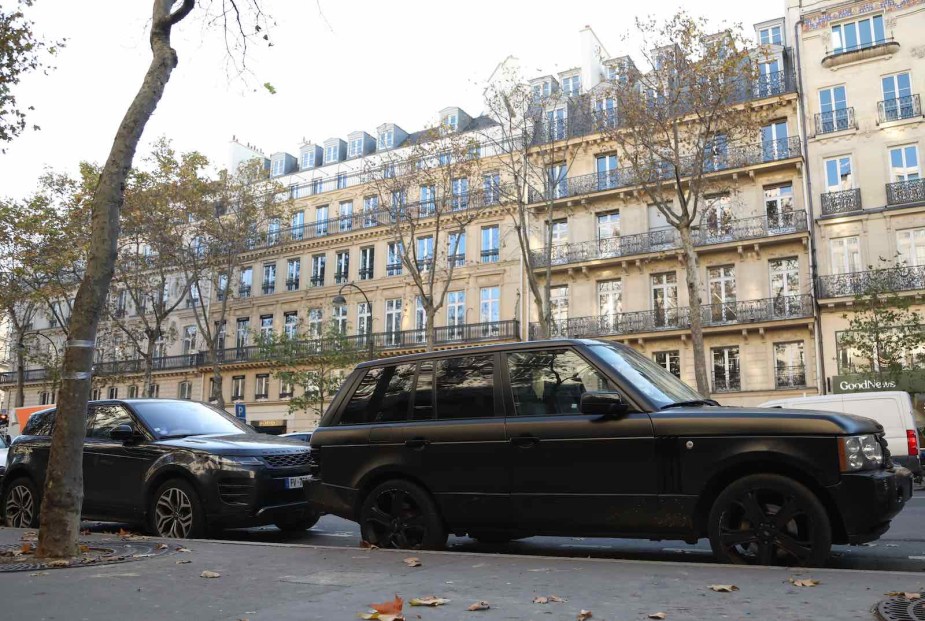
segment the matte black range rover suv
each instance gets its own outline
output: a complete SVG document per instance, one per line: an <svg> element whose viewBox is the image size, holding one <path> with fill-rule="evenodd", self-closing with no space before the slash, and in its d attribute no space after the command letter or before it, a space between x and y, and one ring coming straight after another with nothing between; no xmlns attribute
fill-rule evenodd
<svg viewBox="0 0 925 621"><path fill-rule="evenodd" d="M258 433L217 408L185 400L140 399L116 401L96 401L89 404L83 459L84 495L82 513L85 518L146 524L153 534L174 537L198 537L215 528L252 526L272 523L285 530L300 530L312 527L320 516L305 500L303 486L309 470L309 450L304 443ZM34 413L9 451L8 471L0 489L0 508L7 526L37 527L55 413L54 409Z"/></svg>
<svg viewBox="0 0 925 621"><path fill-rule="evenodd" d="M911 495L911 473L892 464L879 424L865 418L831 413L717 406L645 357L622 345L588 340L560 340L452 350L361 363L347 380L311 438L312 476L305 491L315 508L359 522L364 540L381 547L434 548L444 546L448 532L493 542L543 534L695 540L708 536L716 558L729 563L808 565L824 564L833 543L856 544L879 538Z"/></svg>

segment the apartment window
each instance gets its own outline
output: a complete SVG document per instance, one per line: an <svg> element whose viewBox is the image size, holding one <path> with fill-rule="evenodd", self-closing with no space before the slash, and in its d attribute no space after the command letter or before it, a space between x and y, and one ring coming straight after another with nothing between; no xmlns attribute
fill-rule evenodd
<svg viewBox="0 0 925 621"><path fill-rule="evenodd" d="M308 336L316 338L322 336L322 326L323 314L321 308L310 308L308 311L307 330Z"/></svg>
<svg viewBox="0 0 925 621"><path fill-rule="evenodd" d="M236 322L237 327L236 332L236 348L241 349L248 345L249 337L249 318L238 318Z"/></svg>
<svg viewBox="0 0 925 621"><path fill-rule="evenodd" d="M596 157L596 169L598 178L597 189L602 190L617 187L618 183L617 177L618 163L617 155L610 154L608 155L600 155Z"/></svg>
<svg viewBox="0 0 925 621"><path fill-rule="evenodd" d="M469 179L464 177L462 178L456 178L451 180L451 209L455 211L467 209L468 207Z"/></svg>
<svg viewBox="0 0 925 621"><path fill-rule="evenodd" d="M269 394L269 374L258 374L256 377L255 396L255 400L267 399Z"/></svg>
<svg viewBox="0 0 925 621"><path fill-rule="evenodd" d="M569 315L569 290L567 285L550 287L550 302L551 316L553 321L560 322L567 320Z"/></svg>
<svg viewBox="0 0 925 621"><path fill-rule="evenodd" d="M581 91L581 87L580 74L563 78L562 83L562 89L565 95L571 97L575 97L579 95Z"/></svg>
<svg viewBox="0 0 925 621"><path fill-rule="evenodd" d="M300 274L301 262L300 258L295 258L287 260L287 279L286 281L287 291L294 291L299 289L300 283Z"/></svg>
<svg viewBox="0 0 925 621"><path fill-rule="evenodd" d="M50 392L46 391L42 391L40 394L40 405L48 405L54 402Z"/></svg>
<svg viewBox="0 0 925 621"><path fill-rule="evenodd" d="M764 189L764 197L766 214L769 230L776 231L793 227L795 223L793 213L793 191L791 183Z"/></svg>
<svg viewBox="0 0 925 621"><path fill-rule="evenodd" d="M364 213L363 224L364 227L372 227L378 225L378 217L379 203L378 196L372 196L364 197L363 209Z"/></svg>
<svg viewBox="0 0 925 621"><path fill-rule="evenodd" d="M215 322L214 328L216 336L217 348L220 351L224 350L225 346L226 328L226 324L225 320L220 322Z"/></svg>
<svg viewBox="0 0 925 621"><path fill-rule="evenodd" d="M780 25L778 25L765 28L759 30L759 41L761 45L782 45L782 29Z"/></svg>
<svg viewBox="0 0 925 621"><path fill-rule="evenodd" d="M424 342L426 339L426 335L424 331L426 323L426 313L421 296L416 296L415 301L414 327L415 331L415 337L417 342Z"/></svg>
<svg viewBox="0 0 925 621"><path fill-rule="evenodd" d="M847 22L832 26L832 50L835 54L863 49L886 42L883 15L876 15L871 17L851 22Z"/></svg>
<svg viewBox="0 0 925 621"><path fill-rule="evenodd" d="M551 227L551 241L553 246L568 244L568 223L567 219L559 219L553 221Z"/></svg>
<svg viewBox="0 0 925 621"><path fill-rule="evenodd" d="M785 84L783 75L781 72L780 60L775 58L766 60L758 63L757 90L757 96L762 97L783 93Z"/></svg>
<svg viewBox="0 0 925 621"><path fill-rule="evenodd" d="M400 337L401 328L402 302L401 298L390 299L385 301L385 321L386 345L397 345Z"/></svg>
<svg viewBox="0 0 925 621"><path fill-rule="evenodd" d="M297 311L289 311L284 313L284 334L287 339L295 339L297 335L298 323L298 315Z"/></svg>
<svg viewBox="0 0 925 621"><path fill-rule="evenodd" d="M196 349L197 333L197 327L193 325L184 326L183 333L182 354L188 354L192 352Z"/></svg>
<svg viewBox="0 0 925 621"><path fill-rule="evenodd" d="M348 157L357 157L363 154L363 137L351 140L348 145Z"/></svg>
<svg viewBox="0 0 925 621"><path fill-rule="evenodd" d="M599 241L609 240L620 236L620 215L619 211L610 212L597 214L597 237Z"/></svg>
<svg viewBox="0 0 925 621"><path fill-rule="evenodd" d="M272 176L278 176L284 174L285 170L285 160L280 158L272 161L271 171Z"/></svg>
<svg viewBox="0 0 925 621"><path fill-rule="evenodd" d="M214 378L210 378L209 383L208 402L212 403L216 402L215 392L216 386Z"/></svg>
<svg viewBox="0 0 925 621"><path fill-rule="evenodd" d="M729 346L725 347L713 348L711 351L713 366L713 386L714 392L722 392L737 391L741 389L739 369L739 350L738 346Z"/></svg>
<svg viewBox="0 0 925 621"><path fill-rule="evenodd" d="M229 280L227 274L219 274L217 282L217 298L220 302L224 299L229 289ZM166 303L166 298L168 294L165 287L165 291L163 292L161 301Z"/></svg>
<svg viewBox="0 0 925 621"><path fill-rule="evenodd" d="M323 286L325 277L326 255L314 255L312 258L312 267L311 286L316 287Z"/></svg>
<svg viewBox="0 0 925 621"><path fill-rule="evenodd" d="M338 228L340 232L344 232L352 230L352 219L353 205L352 201L344 201L339 203L338 214L339 219Z"/></svg>
<svg viewBox="0 0 925 621"><path fill-rule="evenodd" d="M917 116L918 112L912 94L910 74L906 72L881 77L881 82L883 98L882 106L883 120L888 121L910 118Z"/></svg>
<svg viewBox="0 0 925 621"><path fill-rule="evenodd" d="M925 229L924 228L913 229L897 231L896 235L897 245L897 252L899 256L899 260L906 266L925 266Z"/></svg>
<svg viewBox="0 0 925 621"><path fill-rule="evenodd" d="M550 96L551 92L551 81L545 81L538 84L534 84L532 87L532 92L534 101L539 101L545 98Z"/></svg>
<svg viewBox="0 0 925 621"><path fill-rule="evenodd" d="M853 273L861 270L861 262L858 236L838 238L829 240L830 245L832 265L832 274L838 274Z"/></svg>
<svg viewBox="0 0 925 621"><path fill-rule="evenodd" d="M677 276L675 272L652 274L650 278L651 282L651 293L653 316L653 320L656 327L676 326L678 322L678 309Z"/></svg>
<svg viewBox="0 0 925 621"><path fill-rule="evenodd" d="M419 272L427 271L432 268L434 255L434 241L433 236L425 236L417 238L416 243L416 266Z"/></svg>
<svg viewBox="0 0 925 621"><path fill-rule="evenodd" d="M272 294L275 292L276 276L276 263L264 264L263 273L263 281L262 290L264 294Z"/></svg>
<svg viewBox="0 0 925 621"><path fill-rule="evenodd" d="M546 116L546 124L547 138L550 140L559 140L565 138L566 124L566 111L564 107L553 110L547 111Z"/></svg>
<svg viewBox="0 0 925 621"><path fill-rule="evenodd" d="M806 387L806 374L804 354L804 345L802 341L774 344L775 377L775 387L781 389Z"/></svg>
<svg viewBox="0 0 925 621"><path fill-rule="evenodd" d="M389 242L387 246L387 263L386 267L387 271L387 276L397 276L402 274L402 262L403 248L401 242Z"/></svg>
<svg viewBox="0 0 925 621"><path fill-rule="evenodd" d="M761 134L762 154L764 161L771 161L787 158L791 156L789 147L788 128L786 120L781 120L764 125L761 129Z"/></svg>
<svg viewBox="0 0 925 621"><path fill-rule="evenodd" d="M241 298L246 298L251 295L253 276L253 267L246 267L241 269L239 283L239 289L238 293Z"/></svg>
<svg viewBox="0 0 925 621"><path fill-rule="evenodd" d="M312 195L321 193L323 190L323 179L319 178L311 179L311 193Z"/></svg>
<svg viewBox="0 0 925 621"><path fill-rule="evenodd" d="M338 173L336 176L336 189L344 189L348 187L348 177L346 173Z"/></svg>
<svg viewBox="0 0 925 621"><path fill-rule="evenodd" d="M280 233L280 227L281 227L279 218L273 218L268 222L267 229L267 245L271 246L279 243L281 238Z"/></svg>
<svg viewBox="0 0 925 621"><path fill-rule="evenodd" d="M232 400L235 401L244 400L245 376L232 376Z"/></svg>
<svg viewBox="0 0 925 621"><path fill-rule="evenodd" d="M549 198L556 199L568 196L567 167L565 164L558 164L547 167L547 185Z"/></svg>
<svg viewBox="0 0 925 621"><path fill-rule="evenodd" d="M101 389L99 388L93 388L91 391L90 401L95 401L100 400L101 396Z"/></svg>
<svg viewBox="0 0 925 621"><path fill-rule="evenodd" d="M320 237L328 234L328 228L329 208L326 206L320 206L316 208L315 229L315 236Z"/></svg>
<svg viewBox="0 0 925 621"><path fill-rule="evenodd" d="M346 304L334 305L333 314L334 325L338 333L344 335L347 333L347 307Z"/></svg>
<svg viewBox="0 0 925 621"><path fill-rule="evenodd" d="M448 235L448 243L447 248L448 264L448 268L461 267L465 265L466 243L466 232L455 232Z"/></svg>
<svg viewBox="0 0 925 621"><path fill-rule="evenodd" d="M614 323L619 317L623 311L622 304L622 279L614 279L612 280L599 281L597 284L598 294L598 314L602 321L606 321L609 327L615 328Z"/></svg>
<svg viewBox="0 0 925 621"><path fill-rule="evenodd" d="M481 232L481 250L480 257L482 263L491 263L499 261L500 248L499 225L482 227Z"/></svg>
<svg viewBox="0 0 925 621"><path fill-rule="evenodd" d="M381 150L382 149L391 149L394 145L394 130L388 130L379 133L377 140L377 148Z"/></svg>
<svg viewBox="0 0 925 621"><path fill-rule="evenodd" d="M479 305L479 321L483 324L497 324L500 320L500 287L493 286L480 288ZM497 326L485 326L483 329L497 330Z"/></svg>
<svg viewBox="0 0 925 621"><path fill-rule="evenodd" d="M300 165L302 169L312 168L315 167L315 154L314 150L309 150L311 151L306 151L301 154L301 163Z"/></svg>
<svg viewBox="0 0 925 621"><path fill-rule="evenodd" d="M396 222L400 219L403 219L407 217L406 206L407 201L405 189L399 188L391 192L390 207L390 218L391 222Z"/></svg>
<svg viewBox="0 0 925 621"><path fill-rule="evenodd" d="M260 315L260 335L264 341L269 341L273 336L273 315Z"/></svg>
<svg viewBox="0 0 925 621"><path fill-rule="evenodd" d="M616 124L616 100L612 97L595 98L594 105L595 116L598 123L604 127L614 127Z"/></svg>
<svg viewBox="0 0 925 621"><path fill-rule="evenodd" d="M372 329L372 321L371 308L369 304L365 302L360 302L357 306L357 335L365 335L371 333Z"/></svg>
<svg viewBox="0 0 925 621"><path fill-rule="evenodd" d="M291 380L281 379L280 382L280 389L279 398L283 399L292 398L294 391L294 385Z"/></svg>
<svg viewBox="0 0 925 621"><path fill-rule="evenodd" d="M708 268L708 284L710 299L710 318L712 322L718 323L736 320L736 283L734 266L718 266Z"/></svg>
<svg viewBox="0 0 925 621"><path fill-rule="evenodd" d="M770 294L772 299L775 316L780 317L792 316L791 310L802 310L802 300L800 296L800 284L799 261L797 257L789 257L769 261Z"/></svg>
<svg viewBox="0 0 925 621"><path fill-rule="evenodd" d="M465 291L449 291L447 294L447 325L450 329L450 338L461 338L461 332L452 328L465 325Z"/></svg>
<svg viewBox="0 0 925 621"><path fill-rule="evenodd" d="M500 202L500 174L496 172L483 174L483 205L492 205Z"/></svg>
<svg viewBox="0 0 925 621"><path fill-rule="evenodd" d="M154 354L154 358L163 358L166 354L166 341L162 335L155 341Z"/></svg>
<svg viewBox="0 0 925 621"><path fill-rule="evenodd" d="M920 170L919 165L918 150L916 145L906 145L889 149L891 179L895 182L910 181L920 179Z"/></svg>
<svg viewBox="0 0 925 621"><path fill-rule="evenodd" d="M444 119L443 123L445 127L452 131L456 131L458 128L458 115L454 114L448 114Z"/></svg>
<svg viewBox="0 0 925 621"><path fill-rule="evenodd" d="M340 251L336 253L336 261L335 284L343 284L349 282L349 251L345 250L346 251Z"/></svg>
<svg viewBox="0 0 925 621"><path fill-rule="evenodd" d="M420 186L420 198L419 211L420 217L426 217L434 214L436 210L435 195L435 190L434 186Z"/></svg>
<svg viewBox="0 0 925 621"><path fill-rule="evenodd" d="M825 174L826 180L826 187L828 192L834 192L846 190L853 188L852 164L850 156L839 156L841 157L831 158L824 161Z"/></svg>
<svg viewBox="0 0 925 621"><path fill-rule="evenodd" d="M846 89L843 85L823 89L819 90L820 110L820 123L819 130L823 133L845 130L849 128L851 123L847 104Z"/></svg>
<svg viewBox="0 0 925 621"><path fill-rule="evenodd" d="M327 164L338 161L339 157L339 145L330 145L325 148L324 159L324 163Z"/></svg>
<svg viewBox="0 0 925 621"><path fill-rule="evenodd" d="M656 363L664 368L670 373L680 378L681 374L680 361L680 354L678 350L671 351L653 352L653 359Z"/></svg>
<svg viewBox="0 0 925 621"><path fill-rule="evenodd" d="M360 259L359 280L369 280L373 278L374 272L374 262L375 250L373 246L368 246L360 249Z"/></svg>
<svg viewBox="0 0 925 621"><path fill-rule="evenodd" d="M192 397L192 383L188 381L183 381L178 384L178 398L181 399L190 400Z"/></svg>
<svg viewBox="0 0 925 621"><path fill-rule="evenodd" d="M123 289L118 292L116 298L116 304L115 313L116 317L122 317L126 314L127 298L127 291Z"/></svg>

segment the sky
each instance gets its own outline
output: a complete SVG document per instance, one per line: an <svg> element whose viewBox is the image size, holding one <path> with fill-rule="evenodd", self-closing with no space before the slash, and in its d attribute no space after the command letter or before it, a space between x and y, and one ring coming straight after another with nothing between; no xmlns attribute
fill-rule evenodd
<svg viewBox="0 0 925 621"><path fill-rule="evenodd" d="M230 65L220 28L204 23L199 7L174 30L173 45L180 59L159 105L144 132L135 163L160 136L170 137L178 151L201 151L218 167L229 166L229 143L232 137L260 148L267 155L281 150L296 154L303 139L318 142L362 129L374 135L376 126L392 121L410 133L434 122L440 109L457 105L474 117L482 111L481 88L497 65L510 55L517 56L527 78L566 70L579 64L580 30L589 24L612 57L633 52L632 29L634 16L669 17L678 5L676 0L650 0L641 4L595 0L471 0L455 3L426 0L262 0L275 22L270 31L272 47L255 42L246 58L250 71L242 75ZM73 0L39 0L28 13L40 34L51 39L67 38L67 45L54 60L54 71L28 75L15 91L21 106L35 106L26 121L41 126L41 131L26 131L0 155L0 196L22 198L32 192L45 169L75 173L80 161L105 162L118 124L136 92L150 61L147 30L152 0L94 0L93 6ZM753 24L784 15L785 1L733 2L726 0L688 0L685 10L718 23L740 23L749 35ZM275 95L261 86L272 83Z"/></svg>

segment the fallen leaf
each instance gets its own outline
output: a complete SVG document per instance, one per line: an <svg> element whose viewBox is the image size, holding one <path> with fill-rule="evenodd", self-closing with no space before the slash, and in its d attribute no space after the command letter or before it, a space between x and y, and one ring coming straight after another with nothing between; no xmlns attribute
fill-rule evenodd
<svg viewBox="0 0 925 621"><path fill-rule="evenodd" d="M33 545L30 543L23 543L20 549L21 554L31 554L33 550Z"/></svg>
<svg viewBox="0 0 925 621"><path fill-rule="evenodd" d="M417 557L409 557L405 558L403 562L409 567L419 567L423 565Z"/></svg>
<svg viewBox="0 0 925 621"><path fill-rule="evenodd" d="M221 576L221 574L220 573L208 570L204 570L200 575L200 577L205 578L217 578Z"/></svg>
<svg viewBox="0 0 925 621"><path fill-rule="evenodd" d="M740 590L736 585L727 585L715 584L713 585L709 585L710 589L715 592L732 592Z"/></svg>
<svg viewBox="0 0 925 621"><path fill-rule="evenodd" d="M443 605L451 601L451 600L433 595L423 597L410 599L409 604L412 606L425 606L434 607Z"/></svg>
<svg viewBox="0 0 925 621"><path fill-rule="evenodd" d="M405 621L405 617L400 614L383 614L376 612L371 612L369 613L362 613L358 614L359 618L367 620L388 621Z"/></svg>
<svg viewBox="0 0 925 621"><path fill-rule="evenodd" d="M89 546L87 545L79 545L79 552L82 553L88 553L89 551Z"/></svg>
<svg viewBox="0 0 925 621"><path fill-rule="evenodd" d="M581 609L577 616L577 621L586 621L587 619L591 619L593 616L592 611Z"/></svg>
<svg viewBox="0 0 925 621"><path fill-rule="evenodd" d="M648 616L649 619L662 620L666 619L667 618L667 614L663 612L657 612L655 613L650 613Z"/></svg>
<svg viewBox="0 0 925 621"><path fill-rule="evenodd" d="M548 598L549 602L554 603L563 603L567 601L567 600L556 595L549 595Z"/></svg>
<svg viewBox="0 0 925 621"><path fill-rule="evenodd" d="M68 567L72 564L69 560L63 559L54 560L47 563L48 568L63 568Z"/></svg>
<svg viewBox="0 0 925 621"><path fill-rule="evenodd" d="M167 544L161 543L156 546L157 551L158 550L163 550L168 548Z"/></svg>
<svg viewBox="0 0 925 621"><path fill-rule="evenodd" d="M922 594L917 592L899 592L895 591L884 594L889 597L902 597L909 600L914 600L922 598Z"/></svg>
<svg viewBox="0 0 925 621"><path fill-rule="evenodd" d="M467 609L469 611L478 611L491 609L489 603L484 601L479 601L470 605Z"/></svg>
<svg viewBox="0 0 925 621"><path fill-rule="evenodd" d="M809 578L803 579L796 579L792 577L788 579L790 583L797 587L814 587L816 586L821 583L817 580Z"/></svg>
<svg viewBox="0 0 925 621"><path fill-rule="evenodd" d="M189 564L193 561L187 560L180 560L176 561L176 564Z"/></svg>
<svg viewBox="0 0 925 621"><path fill-rule="evenodd" d="M533 599L533 603L538 604L546 604L549 602L549 598L545 596L538 596Z"/></svg>
<svg viewBox="0 0 925 621"><path fill-rule="evenodd" d="M360 547L364 549L370 550L379 549L379 547L365 540L361 540Z"/></svg>
<svg viewBox="0 0 925 621"><path fill-rule="evenodd" d="M380 615L400 614L403 608L403 599L396 594L393 600L377 604L370 604L371 608Z"/></svg>
<svg viewBox="0 0 925 621"><path fill-rule="evenodd" d="M122 528L121 527L117 533L119 537L128 537L133 535L133 533Z"/></svg>
<svg viewBox="0 0 925 621"><path fill-rule="evenodd" d="M187 553L191 552L191 550L185 547L179 546L175 548L175 551L181 553Z"/></svg>
<svg viewBox="0 0 925 621"><path fill-rule="evenodd" d="M89 529L85 529L80 531L80 535L90 535L91 531Z"/></svg>

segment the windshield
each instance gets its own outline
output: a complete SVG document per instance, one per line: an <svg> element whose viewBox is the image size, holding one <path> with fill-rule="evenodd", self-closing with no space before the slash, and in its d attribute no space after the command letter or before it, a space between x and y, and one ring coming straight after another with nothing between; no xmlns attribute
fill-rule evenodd
<svg viewBox="0 0 925 621"><path fill-rule="evenodd" d="M199 435L219 434L223 435L248 433L252 431L225 412L201 403L174 401L153 401L133 402L132 406L145 424L154 432L158 439Z"/></svg>
<svg viewBox="0 0 925 621"><path fill-rule="evenodd" d="M657 409L675 402L703 400L700 394L659 365L629 348L619 348L602 343L591 346L592 351L601 358L630 384L652 401Z"/></svg>

